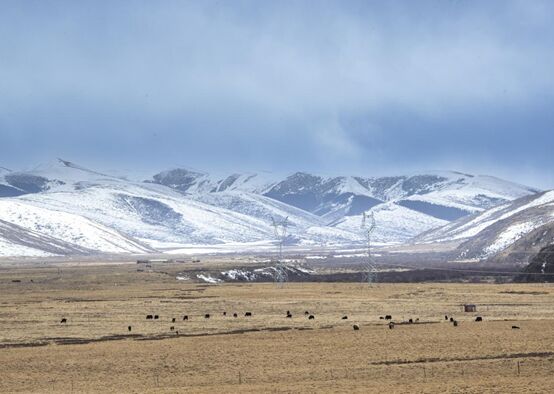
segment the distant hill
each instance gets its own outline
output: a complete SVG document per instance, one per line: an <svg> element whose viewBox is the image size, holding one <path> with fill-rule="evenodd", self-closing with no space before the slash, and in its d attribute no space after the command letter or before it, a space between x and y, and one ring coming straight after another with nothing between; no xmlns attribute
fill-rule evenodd
<svg viewBox="0 0 554 394"><path fill-rule="evenodd" d="M548 191L522 197L512 202L503 204L480 213L456 220L440 228L431 230L416 237L414 241L420 243L426 243L454 241L460 242L458 249L458 257L462 259L494 259L500 261L511 253L511 258L516 258L516 252L520 252L520 263L525 263L527 259L521 261L525 254L536 251L550 241L547 234L551 234L551 227L554 223L554 191Z"/></svg>

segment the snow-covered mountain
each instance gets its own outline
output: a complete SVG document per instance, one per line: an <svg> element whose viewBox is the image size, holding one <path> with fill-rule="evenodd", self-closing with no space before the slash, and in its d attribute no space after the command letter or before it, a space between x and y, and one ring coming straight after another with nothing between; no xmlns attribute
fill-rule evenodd
<svg viewBox="0 0 554 394"><path fill-rule="evenodd" d="M143 253L163 249L167 246L273 241L274 235L271 218L288 217L290 238L298 243L319 244L356 242L358 235L327 227L317 216L263 196L239 191L214 193L201 199L201 194L189 196L163 185L154 183L134 182L89 170L66 161L60 162L23 173L17 173L19 180L26 179L34 187L26 186L26 193L17 197L0 199L0 219L32 231L92 250L109 253Z"/></svg>
<svg viewBox="0 0 554 394"><path fill-rule="evenodd" d="M518 199L512 202L503 204L467 218L464 218L418 236L417 241L424 242L441 242L457 240L462 242L459 248L461 258L489 258L505 250L522 238L543 226L554 223L554 191L547 191Z"/></svg>
<svg viewBox="0 0 554 394"><path fill-rule="evenodd" d="M326 177L304 173L281 177L271 174L236 174L220 176L183 169L164 171L143 182L112 176L61 159L55 162L25 171L0 170L0 219L6 224L0 238L0 256L18 250L9 234L8 227L19 234L28 233L28 237L40 239L21 244L19 248L33 254L114 253L144 253L164 251L192 245L239 244L274 241L272 221L288 219L288 242L309 245L351 244L362 242L363 236L360 226L362 213L372 211L377 222L376 241L386 243L403 243L424 232L449 224L452 220L535 193L534 189L494 178L449 172L407 176L372 178L346 176ZM47 248L48 240L57 240L59 246Z"/></svg>
<svg viewBox="0 0 554 394"><path fill-rule="evenodd" d="M280 180L275 175L237 174L217 178L208 174L181 169L176 169L155 175L150 182L159 183L189 194L203 194L228 190L241 190L263 195L312 213L323 218L328 224L348 216L356 216L380 204L392 202L414 211L443 220L451 221L527 195L535 194L539 190L488 176L477 176L455 172L436 172L407 176L383 177L357 177L347 176L327 177L299 172Z"/></svg>

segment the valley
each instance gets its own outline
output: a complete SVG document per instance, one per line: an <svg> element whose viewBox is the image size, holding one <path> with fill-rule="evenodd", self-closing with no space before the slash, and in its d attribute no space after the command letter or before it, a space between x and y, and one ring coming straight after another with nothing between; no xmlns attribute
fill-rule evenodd
<svg viewBox="0 0 554 394"><path fill-rule="evenodd" d="M87 262L4 266L0 268L0 290L3 296L0 306L0 361L3 367L0 391L5 392L215 392L288 392L312 390L320 392L365 392L372 390L435 392L504 392L516 390L539 393L547 392L554 383L554 288L550 285L536 284L400 283L369 286L358 283L287 283L282 288L272 283L240 283L212 284L177 281L174 276L182 267L168 265L154 272L137 272L137 263ZM223 270L237 263L224 259L211 259L198 263L205 269ZM391 314L396 326L391 330L381 317ZM477 312L462 312L464 303L476 304ZM444 319L445 314L457 320L457 326ZM160 316L155 320L145 319L148 314ZM314 320L307 319L306 311L315 316ZM482 316L483 322L475 322L476 316Z"/></svg>

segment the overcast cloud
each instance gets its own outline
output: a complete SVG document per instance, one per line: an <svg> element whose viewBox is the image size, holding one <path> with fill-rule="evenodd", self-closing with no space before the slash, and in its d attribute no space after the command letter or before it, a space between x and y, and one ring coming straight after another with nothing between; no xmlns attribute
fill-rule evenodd
<svg viewBox="0 0 554 394"><path fill-rule="evenodd" d="M312 1L191 1L0 1L0 166L19 168L60 157L105 169L117 167L151 171L177 166L224 171L263 170L282 172L305 170L323 173L387 174L436 169L487 173L545 188L554 188L554 72L554 3L549 1Z"/></svg>

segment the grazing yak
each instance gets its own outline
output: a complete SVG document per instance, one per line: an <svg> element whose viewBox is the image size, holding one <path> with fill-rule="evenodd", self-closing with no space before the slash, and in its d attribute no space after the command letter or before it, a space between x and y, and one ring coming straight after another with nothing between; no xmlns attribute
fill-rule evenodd
<svg viewBox="0 0 554 394"><path fill-rule="evenodd" d="M225 310L223 313L223 316L226 316L227 314Z"/></svg>
<svg viewBox="0 0 554 394"><path fill-rule="evenodd" d="M480 322L483 321L482 317L481 316L477 316L475 320L476 322Z"/></svg>
<svg viewBox="0 0 554 394"><path fill-rule="evenodd" d="M292 318L292 314L288 311L287 312L286 318Z"/></svg>
<svg viewBox="0 0 554 394"><path fill-rule="evenodd" d="M176 322L176 318L172 318L172 322L175 323Z"/></svg>
<svg viewBox="0 0 554 394"><path fill-rule="evenodd" d="M342 317L342 320L344 320L348 319L348 315L347 317L346 315Z"/></svg>
<svg viewBox="0 0 554 394"><path fill-rule="evenodd" d="M174 331L175 327L173 326L171 326L170 329L170 331Z"/></svg>
<svg viewBox="0 0 554 394"><path fill-rule="evenodd" d="M311 320L315 319L315 316L313 315L309 315L308 319Z"/></svg>
<svg viewBox="0 0 554 394"><path fill-rule="evenodd" d="M130 326L128 326L128 331L131 332L132 331L132 327Z"/></svg>
<svg viewBox="0 0 554 394"><path fill-rule="evenodd" d="M159 317L158 315L154 315L154 319L156 320L160 318Z"/></svg>
<svg viewBox="0 0 554 394"><path fill-rule="evenodd" d="M455 319L453 322L453 326L456 327L458 326L458 323Z"/></svg>
<svg viewBox="0 0 554 394"><path fill-rule="evenodd" d="M211 318L210 317L210 314L205 314L204 318L207 319Z"/></svg>
<svg viewBox="0 0 554 394"><path fill-rule="evenodd" d="M62 318L60 322L60 324L65 323L67 323L67 319L66 318Z"/></svg>
<svg viewBox="0 0 554 394"><path fill-rule="evenodd" d="M391 321L388 325L389 329L393 329L395 327L395 323Z"/></svg>
<svg viewBox="0 0 554 394"><path fill-rule="evenodd" d="M246 312L245 315L245 317L251 317L252 315L252 313L250 312Z"/></svg>
<svg viewBox="0 0 554 394"><path fill-rule="evenodd" d="M353 324L353 330L359 330L359 326L355 324L354 326Z"/></svg>
<svg viewBox="0 0 554 394"><path fill-rule="evenodd" d="M233 317L236 318L238 317L238 314L237 313L233 313Z"/></svg>
<svg viewBox="0 0 554 394"><path fill-rule="evenodd" d="M391 320L392 318L392 316L390 315L385 315L385 320Z"/></svg>
<svg viewBox="0 0 554 394"><path fill-rule="evenodd" d="M184 315L183 319L184 321L187 320L188 322L188 315Z"/></svg>
<svg viewBox="0 0 554 394"><path fill-rule="evenodd" d="M511 328L514 329L520 329L520 327L518 326L513 325Z"/></svg>
<svg viewBox="0 0 554 394"><path fill-rule="evenodd" d="M146 319L149 320L153 319L153 315L146 315Z"/></svg>

